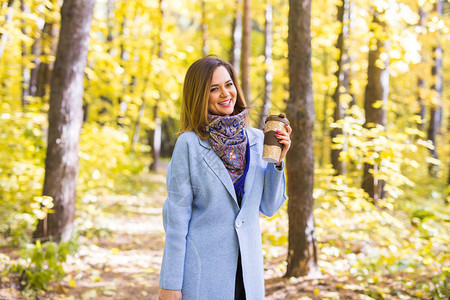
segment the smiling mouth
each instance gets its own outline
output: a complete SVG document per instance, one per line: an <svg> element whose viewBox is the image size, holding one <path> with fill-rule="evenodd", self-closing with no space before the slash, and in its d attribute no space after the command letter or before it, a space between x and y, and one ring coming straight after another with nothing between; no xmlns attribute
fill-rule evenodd
<svg viewBox="0 0 450 300"><path fill-rule="evenodd" d="M231 98L226 100L222 102L217 103L220 105L229 105L230 104L232 99Z"/></svg>

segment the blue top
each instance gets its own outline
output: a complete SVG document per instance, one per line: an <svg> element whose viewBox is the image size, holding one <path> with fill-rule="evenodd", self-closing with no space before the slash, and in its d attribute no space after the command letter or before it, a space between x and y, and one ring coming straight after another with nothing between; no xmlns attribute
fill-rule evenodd
<svg viewBox="0 0 450 300"><path fill-rule="evenodd" d="M243 196L245 192L244 187L246 175L248 171L249 163L250 160L249 141L247 133L246 132L247 138L246 157L246 164L244 172L240 178L234 183L234 188L238 199L242 199ZM240 207L240 202L239 205Z"/></svg>

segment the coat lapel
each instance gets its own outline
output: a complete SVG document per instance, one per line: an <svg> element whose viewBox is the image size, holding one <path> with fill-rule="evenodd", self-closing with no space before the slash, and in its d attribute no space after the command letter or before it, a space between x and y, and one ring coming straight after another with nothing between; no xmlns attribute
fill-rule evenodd
<svg viewBox="0 0 450 300"><path fill-rule="evenodd" d="M250 160L249 167L245 180L244 188L245 192L242 200L241 207L241 209L244 205L247 199L251 193L251 187L253 186L253 182L255 177L256 167L258 164L258 156L257 147L258 137L251 132L253 131L247 130L248 138L249 138L250 152Z"/></svg>
<svg viewBox="0 0 450 300"><path fill-rule="evenodd" d="M210 145L208 141L199 138L199 141L202 146L208 150L204 153L203 158L210 168L221 181L235 201L236 205L238 205L236 195L234 188L233 183L229 174L222 161L218 155L212 150Z"/></svg>
<svg viewBox="0 0 450 300"><path fill-rule="evenodd" d="M237 201L236 194L234 188L233 183L229 174L222 161L218 155L214 151L211 147L208 141L199 138L199 142L206 150L204 154L203 153L203 158L207 164L210 168L221 181L228 191L233 198L237 206L239 207ZM250 152L250 159L249 168L246 177L244 187L245 192L242 201L241 206L242 208L247 198L249 197L254 178L255 177L256 167L258 164L258 157L257 146L258 138L252 131L247 129L247 132L249 140Z"/></svg>

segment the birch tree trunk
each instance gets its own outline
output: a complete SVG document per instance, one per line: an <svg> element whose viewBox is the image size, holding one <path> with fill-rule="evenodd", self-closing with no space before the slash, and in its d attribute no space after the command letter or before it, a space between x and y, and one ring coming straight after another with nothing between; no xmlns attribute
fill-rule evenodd
<svg viewBox="0 0 450 300"><path fill-rule="evenodd" d="M265 27L264 34L265 38L264 49L265 62L264 83L264 95L262 107L259 120L259 128L263 129L265 124L265 120L269 114L271 105L273 75L272 70L272 49L273 45L272 36L272 5L270 0L266 3L265 18Z"/></svg>
<svg viewBox="0 0 450 300"><path fill-rule="evenodd" d="M117 123L119 127L123 127L124 126L123 122L127 111L128 105L128 104L121 95L120 95L118 99L119 105L119 111L117 119ZM128 59L129 55L125 48L125 41L121 41L120 46L120 64L123 69L125 65L125 64ZM124 15L120 26L120 34L122 37L124 36L127 22L127 19ZM123 95L127 95L127 82L124 78L122 81L123 91Z"/></svg>
<svg viewBox="0 0 450 300"><path fill-rule="evenodd" d="M161 148L162 137L161 130L161 124L162 122L161 117L159 114L159 104L161 100L162 96L162 89L159 89L159 98L155 102L153 113L154 113L155 125L155 129L153 130L152 151L152 156L153 160L150 166L150 170L155 172L158 171L159 163ZM160 22L159 27L160 37L158 43L158 59L163 59L163 41L161 37L163 32L164 28L165 6L166 8L165 0L160 0Z"/></svg>
<svg viewBox="0 0 450 300"><path fill-rule="evenodd" d="M231 36L231 40L232 44L230 50L230 62L233 66L237 74L239 77L240 71L241 45L242 33L242 21L241 4L241 0L235 0L235 13L232 25Z"/></svg>
<svg viewBox="0 0 450 300"><path fill-rule="evenodd" d="M206 9L206 5L205 0L202 0L201 3L201 7L202 15L201 24L202 44L202 54L204 58L209 52L209 49L207 44L208 32L208 27L206 17L207 12Z"/></svg>
<svg viewBox="0 0 450 300"><path fill-rule="evenodd" d="M415 114L418 116L419 122L418 121L417 127L420 131L424 131L425 127L425 114L426 116L425 100L423 97L423 93L426 87L425 82L422 76L421 77L420 73L417 79L417 90L418 88L417 96L418 106L419 104L419 109L417 113ZM419 20L417 26L421 27L425 24L423 24L425 17L425 13L422 7L419 6L419 12L418 10ZM424 62L422 57L422 63Z"/></svg>

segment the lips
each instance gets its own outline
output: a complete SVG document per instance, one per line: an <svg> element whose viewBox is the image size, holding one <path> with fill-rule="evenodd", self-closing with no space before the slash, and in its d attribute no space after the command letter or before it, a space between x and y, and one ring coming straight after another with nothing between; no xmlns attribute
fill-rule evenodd
<svg viewBox="0 0 450 300"><path fill-rule="evenodd" d="M229 106L231 103L232 99L230 99L232 98L228 99L224 101L218 103L219 105L224 106Z"/></svg>

